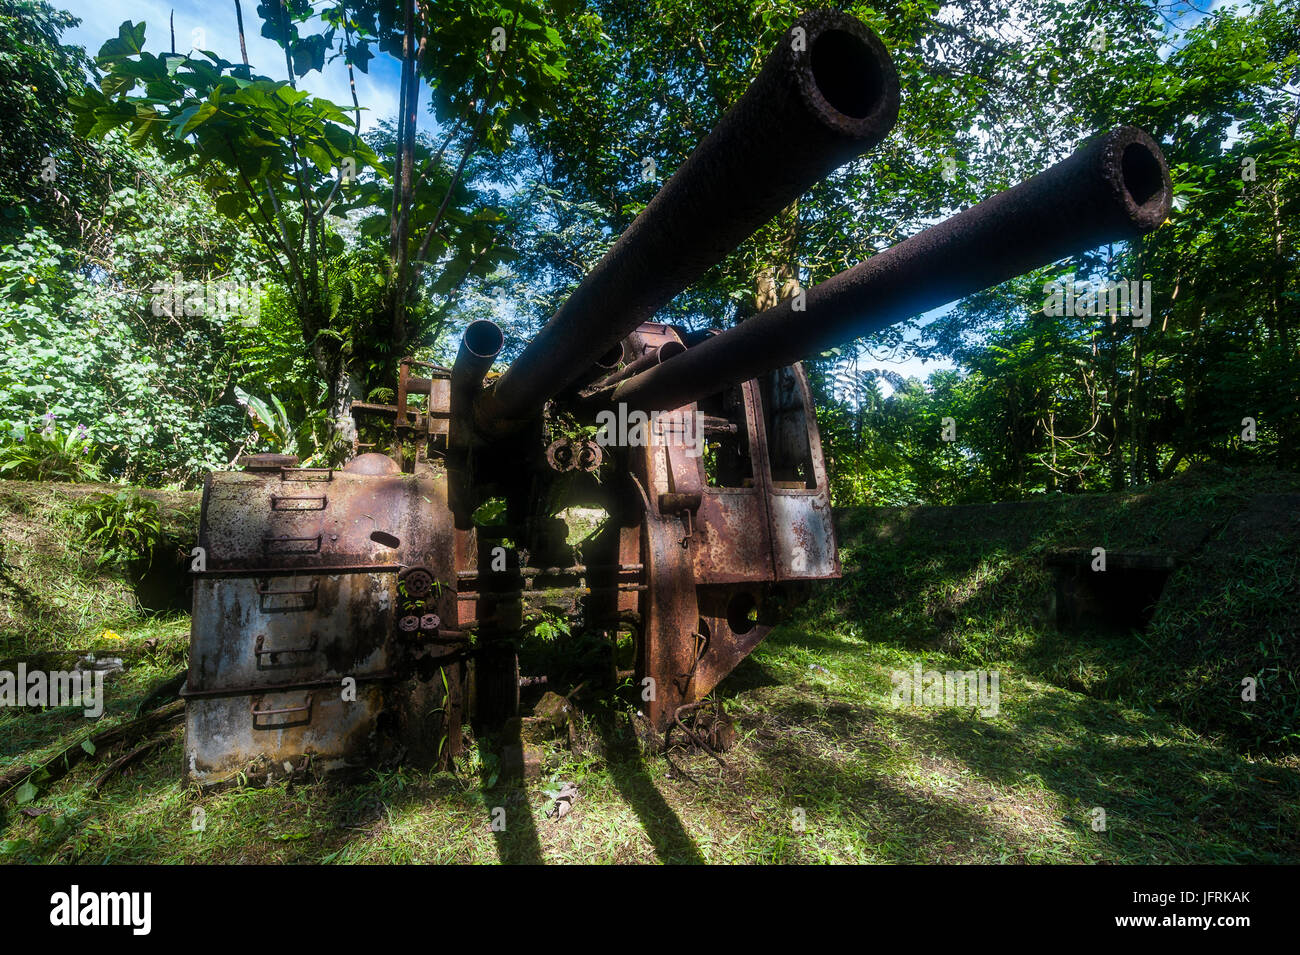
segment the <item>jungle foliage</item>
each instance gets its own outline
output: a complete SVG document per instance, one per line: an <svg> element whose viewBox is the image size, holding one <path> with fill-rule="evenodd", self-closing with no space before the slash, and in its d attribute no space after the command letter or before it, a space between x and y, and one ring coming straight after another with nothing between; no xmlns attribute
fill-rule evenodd
<svg viewBox="0 0 1300 955"><path fill-rule="evenodd" d="M60 42L74 19L42 2L0 0L0 68L14 74L0 89L4 206L0 227L0 390L5 407L0 459L39 455L28 434L89 435L89 456L109 479L188 485L252 447L330 460L347 444L347 405L391 393L397 357L446 359L466 322L489 315L506 328L509 354L550 314L738 95L801 6L787 0L471 0L260 3L244 22L283 50L283 63L249 63L232 23L214 49L156 52L166 25L127 21L95 51ZM903 114L887 141L811 190L672 303L659 317L691 327L726 327L1059 160L1092 133L1129 121L1161 141L1173 173L1177 203L1166 225L1139 241L1098 250L809 360L837 504L951 503L1147 485L1204 462L1297 466L1296 215L1300 177L1300 19L1295 0L1276 0L1200 14L1180 4L1133 0L1115 2L894 0L847 4L892 50L903 85ZM1151 282L1151 324L1137 327L1125 317L1047 314L1047 287L1066 279ZM397 78L399 114L364 127L355 78L384 64ZM324 70L347 71L353 102L333 103L308 88ZM881 360L890 356L940 362L927 381L902 378ZM213 301L212 287L242 289L243 312Z"/></svg>

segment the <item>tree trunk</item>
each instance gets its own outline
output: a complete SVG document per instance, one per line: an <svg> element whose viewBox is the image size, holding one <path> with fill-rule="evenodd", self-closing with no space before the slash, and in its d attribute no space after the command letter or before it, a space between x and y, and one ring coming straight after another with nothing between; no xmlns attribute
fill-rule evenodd
<svg viewBox="0 0 1300 955"><path fill-rule="evenodd" d="M408 338L407 313L409 294L409 242L410 220L413 213L414 153L417 129L419 80L416 67L422 43L417 46L415 34L415 0L406 0L400 81L402 88L401 103L403 113L398 142L398 175L394 187L401 197L396 204L396 217L391 231L393 246L392 307L389 360L389 371L395 375L397 364L404 355Z"/></svg>
<svg viewBox="0 0 1300 955"><path fill-rule="evenodd" d="M341 361L331 385L331 403L328 410L338 439L346 444L349 449L349 457L357 453L357 432L354 420L351 415L351 406L354 400L365 400L365 382L349 365L346 361Z"/></svg>
<svg viewBox="0 0 1300 955"><path fill-rule="evenodd" d="M783 301L802 292L796 259L797 247L798 206L796 201L782 210L773 224L778 231L774 237L778 250L775 256L775 264L761 266L755 276L755 306L757 313L773 307Z"/></svg>

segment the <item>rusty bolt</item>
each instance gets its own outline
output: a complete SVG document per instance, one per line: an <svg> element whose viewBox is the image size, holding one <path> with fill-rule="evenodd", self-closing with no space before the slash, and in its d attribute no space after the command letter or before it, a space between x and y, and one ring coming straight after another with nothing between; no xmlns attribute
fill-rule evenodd
<svg viewBox="0 0 1300 955"><path fill-rule="evenodd" d="M583 471L594 472L600 467L603 459L603 454L598 444L591 440L584 440L579 447L577 459L577 467Z"/></svg>

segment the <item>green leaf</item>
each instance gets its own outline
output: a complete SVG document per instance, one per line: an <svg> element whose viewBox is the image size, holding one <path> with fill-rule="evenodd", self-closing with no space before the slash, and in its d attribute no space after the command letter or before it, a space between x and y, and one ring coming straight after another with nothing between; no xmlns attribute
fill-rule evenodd
<svg viewBox="0 0 1300 955"><path fill-rule="evenodd" d="M174 126L173 138L177 140L183 139L187 135L218 112L218 107L209 102L192 106L183 111L170 121L169 125Z"/></svg>
<svg viewBox="0 0 1300 955"><path fill-rule="evenodd" d="M143 51L146 23L133 24L131 20L126 20L119 26L118 37L107 41L102 45L96 59L98 64L105 65L124 57L137 55Z"/></svg>
<svg viewBox="0 0 1300 955"><path fill-rule="evenodd" d="M370 51L369 44L364 41L360 41L353 46L351 52L351 62L360 72L368 74L368 65L374 54Z"/></svg>
<svg viewBox="0 0 1300 955"><path fill-rule="evenodd" d="M220 213L232 219L236 219L243 214L248 205L248 201L245 195L240 193L225 193L216 197L214 204Z"/></svg>

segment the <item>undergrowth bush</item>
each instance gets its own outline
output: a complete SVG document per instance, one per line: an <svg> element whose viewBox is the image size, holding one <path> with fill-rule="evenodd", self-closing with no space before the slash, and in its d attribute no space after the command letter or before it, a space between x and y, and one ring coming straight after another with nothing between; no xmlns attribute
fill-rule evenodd
<svg viewBox="0 0 1300 955"><path fill-rule="evenodd" d="M79 503L76 508L85 543L100 550L99 563L133 564L139 562L150 567L156 553L167 541L161 510L155 502L133 491L98 494Z"/></svg>
<svg viewBox="0 0 1300 955"><path fill-rule="evenodd" d="M103 477L91 436L83 424L65 431L55 427L53 414L47 414L39 425L21 424L0 425L0 476L7 479L41 481L98 481Z"/></svg>

